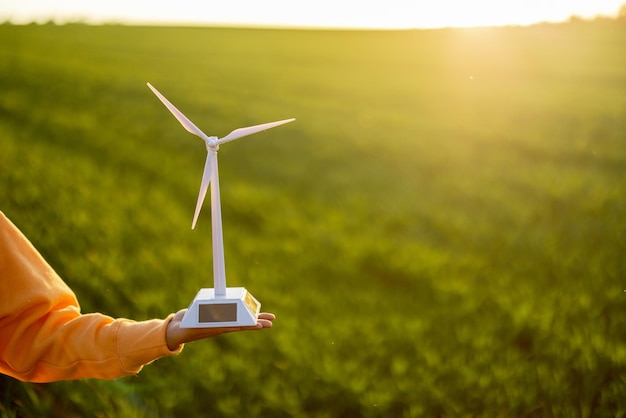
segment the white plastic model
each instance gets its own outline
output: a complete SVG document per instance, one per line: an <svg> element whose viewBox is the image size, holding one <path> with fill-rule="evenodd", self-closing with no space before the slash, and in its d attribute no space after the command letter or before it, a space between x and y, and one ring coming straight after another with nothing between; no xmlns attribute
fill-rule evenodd
<svg viewBox="0 0 626 418"><path fill-rule="evenodd" d="M207 136L148 82L148 86L187 131L201 138L206 143L207 155L200 190L192 223L192 229L194 229L208 188L211 182L211 199L212 233L214 288L203 288L196 295L182 321L182 327L191 328L228 327L251 326L256 325L258 315L260 311L260 304L244 287L226 288L226 281L223 243L217 153L221 144L272 128L295 120L289 119L237 129L220 139L214 136Z"/></svg>

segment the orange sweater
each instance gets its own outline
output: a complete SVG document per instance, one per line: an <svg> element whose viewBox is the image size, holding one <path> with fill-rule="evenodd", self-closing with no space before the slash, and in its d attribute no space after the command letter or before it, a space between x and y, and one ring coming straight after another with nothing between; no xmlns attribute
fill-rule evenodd
<svg viewBox="0 0 626 418"><path fill-rule="evenodd" d="M182 347L175 351L169 351L165 337L166 329L172 315L166 319L137 322L125 319L116 319L100 314L81 314L78 302L74 294L42 257L25 236L0 211L0 372L24 381L41 382L85 378L98 378L111 379L138 373L144 365L160 357L178 353Z"/></svg>

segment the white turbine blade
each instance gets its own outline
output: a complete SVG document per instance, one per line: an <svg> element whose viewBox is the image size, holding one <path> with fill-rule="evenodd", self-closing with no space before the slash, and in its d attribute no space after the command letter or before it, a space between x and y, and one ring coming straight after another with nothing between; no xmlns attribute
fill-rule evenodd
<svg viewBox="0 0 626 418"><path fill-rule="evenodd" d="M174 116L182 125L187 131L193 134L198 136L204 140L207 136L181 112L170 102L155 88L149 83L147 83L148 86L153 92L170 111Z"/></svg>
<svg viewBox="0 0 626 418"><path fill-rule="evenodd" d="M192 229L194 229L204 201L210 182L212 176L212 172L213 168L211 162L211 155L210 150L207 154L201 185L199 193L196 207L192 224Z"/></svg>
<svg viewBox="0 0 626 418"><path fill-rule="evenodd" d="M218 140L217 143L220 144L234 140L249 135L263 131L271 128L291 122L295 120L295 118L288 119L249 127L240 128L233 131L226 136Z"/></svg>

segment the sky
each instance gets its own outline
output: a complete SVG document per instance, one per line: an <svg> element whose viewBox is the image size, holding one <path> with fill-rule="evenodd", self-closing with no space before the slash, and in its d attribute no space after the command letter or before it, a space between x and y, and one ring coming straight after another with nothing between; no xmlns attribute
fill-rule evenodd
<svg viewBox="0 0 626 418"><path fill-rule="evenodd" d="M557 22L567 20L572 14L586 19L601 16L615 17L620 7L626 0L431 0L237 0L23 0L0 0L0 21L10 21L14 23L45 22L51 20L61 23L69 21L79 21L90 23L170 24L249 26L319 27L346 28L428 28L482 26L525 25L541 22Z"/></svg>

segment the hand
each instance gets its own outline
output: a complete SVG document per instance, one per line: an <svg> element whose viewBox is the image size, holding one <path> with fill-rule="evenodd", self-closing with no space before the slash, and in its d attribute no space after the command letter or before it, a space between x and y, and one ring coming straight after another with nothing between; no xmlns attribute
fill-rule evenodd
<svg viewBox="0 0 626 418"><path fill-rule="evenodd" d="M182 309L176 313L168 325L166 333L166 339L169 350L176 350L181 344L194 341L216 336L221 334L226 333L250 330L260 330L264 328L271 328L273 324L272 322L275 318L275 315L270 313L261 313L259 314L256 326L240 327L199 328L181 328L182 319L188 309Z"/></svg>

